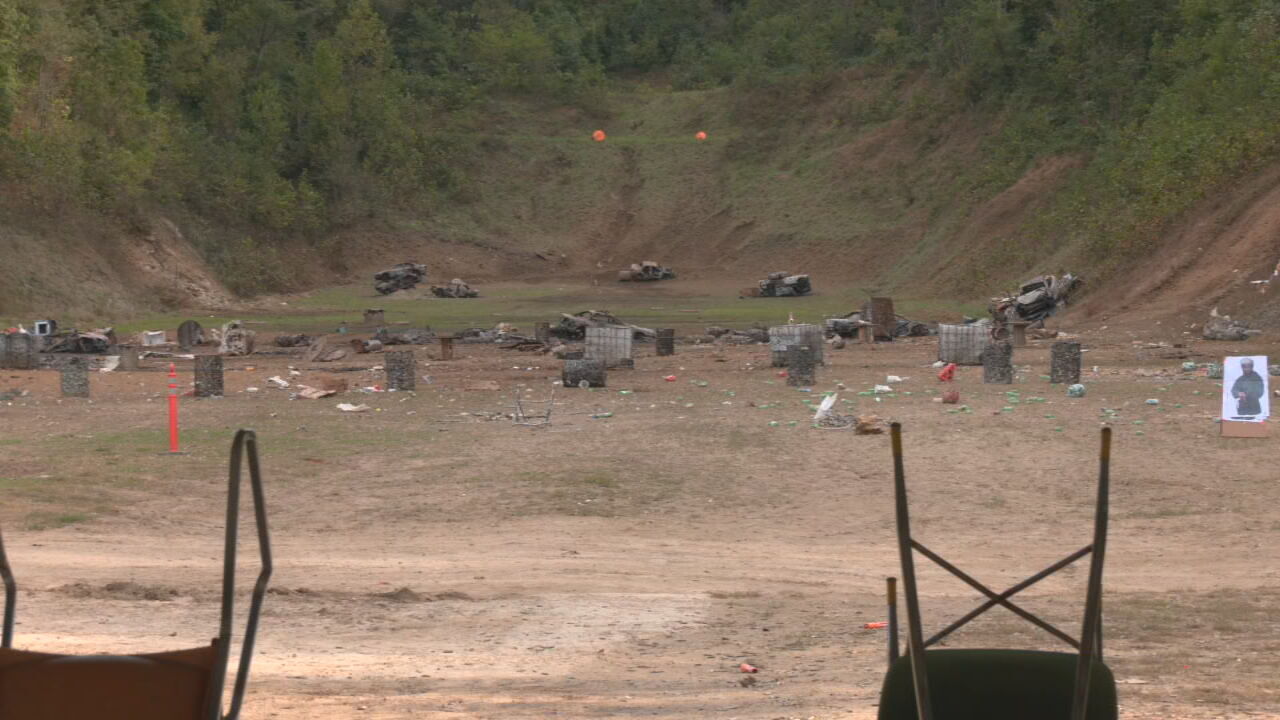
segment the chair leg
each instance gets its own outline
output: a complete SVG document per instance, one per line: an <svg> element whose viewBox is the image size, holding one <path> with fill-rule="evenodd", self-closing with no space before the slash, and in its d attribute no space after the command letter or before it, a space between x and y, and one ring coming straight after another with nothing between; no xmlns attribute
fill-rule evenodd
<svg viewBox="0 0 1280 720"><path fill-rule="evenodd" d="M918 720L932 720L933 714L930 699L919 603L915 579L912 544L911 540L900 423L892 423L891 434L894 468L896 522L904 593L906 602L908 631L908 648L912 669L914 691L917 708Z"/></svg>
<svg viewBox="0 0 1280 720"><path fill-rule="evenodd" d="M1093 662L1101 652L1101 596L1109 507L1109 466L1111 442L1111 428L1103 428L1101 436L1100 466L1095 519L1095 529L1082 631L1080 637L1080 654L1077 666L1071 716L1071 720L1085 720L1088 706L1089 688Z"/></svg>
<svg viewBox="0 0 1280 720"><path fill-rule="evenodd" d="M899 659L898 624L896 597L896 585L897 579L889 576L886 580L887 589L888 653L888 660L890 667Z"/></svg>

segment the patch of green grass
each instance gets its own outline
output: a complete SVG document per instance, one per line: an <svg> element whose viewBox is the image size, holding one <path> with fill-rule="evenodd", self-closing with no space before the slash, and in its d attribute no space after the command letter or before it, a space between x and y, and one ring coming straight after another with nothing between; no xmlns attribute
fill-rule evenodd
<svg viewBox="0 0 1280 720"><path fill-rule="evenodd" d="M500 322L509 322L528 333L537 321L556 322L561 314L590 309L608 310L624 321L646 327L673 327L688 335L708 325L747 327L757 323L768 325L786 323L791 316L800 322L821 323L827 317L843 315L860 308L872 292L865 288L818 288L816 294L795 298L739 298L732 291L705 292L696 281L677 280L658 284L597 287L580 282L535 284L504 282L481 286L481 298L462 300L410 297L378 297L362 284L337 287L311 293L274 313L247 312L235 316L263 335L259 344L269 347L272 334L286 332L333 333L344 327L353 333L372 332L360 324L364 308L383 308L390 328L429 327L439 331L455 331L470 327L491 327ZM962 314L979 315L984 309L975 303L903 298L896 301L898 313L919 320L958 319ZM147 329L172 329L190 316L176 313L150 315L118 325L117 330L125 334ZM223 316L195 318L207 327L216 327L233 318Z"/></svg>
<svg viewBox="0 0 1280 720"><path fill-rule="evenodd" d="M90 519L88 515L77 513L54 512L44 511L35 511L26 516L26 529L37 531L61 528L67 526L84 522Z"/></svg>
<svg viewBox="0 0 1280 720"><path fill-rule="evenodd" d="M620 486L618 480L606 473L599 472L589 473L582 477L582 482L587 485L604 488L615 489Z"/></svg>

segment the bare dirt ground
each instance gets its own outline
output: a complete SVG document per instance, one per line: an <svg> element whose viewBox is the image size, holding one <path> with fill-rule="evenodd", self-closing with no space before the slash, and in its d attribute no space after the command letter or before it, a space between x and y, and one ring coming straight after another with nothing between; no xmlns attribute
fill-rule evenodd
<svg viewBox="0 0 1280 720"><path fill-rule="evenodd" d="M322 401L294 400L265 381L274 374L296 381L328 373L362 387L383 382L379 371L338 372L281 356L228 360L227 398L183 401L184 456L165 456L164 372L95 374L93 401L59 399L54 372L1 372L0 392L17 387L30 393L0 404L0 519L19 583L17 646L58 652L141 651L200 645L215 633L226 453L234 428L250 425L261 434L277 563L251 679L246 719L362 718L873 718L884 667L885 632L862 627L884 619L883 577L897 574L888 438L811 428L807 404L836 389L844 410L903 422L915 526L919 538L989 585L1003 588L1089 542L1099 428L1107 420L1115 429L1111 534L1106 573L1107 653L1119 681L1123 718L1280 718L1279 495L1274 468L1279 431L1261 441L1218 437L1219 384L1179 365L1229 354L1280 353L1275 342L1148 347L1110 329L1084 332L1087 398L1073 400L1045 379L1049 341L1018 351L1019 378L1013 387L982 385L979 369L965 367L955 385L970 413L938 404L934 338L831 351L812 394L789 388L769 365L767 347L679 347L676 357L659 358L641 344L634 370L613 371L606 390L561 390L552 428L533 429L467 414L507 411L513 392L544 398L559 372L550 358L466 344L455 361L437 362L420 350L417 393L349 393ZM1024 592L1024 605L1075 633L1082 613L1083 566ZM953 646L1054 647L1055 640L998 610L954 638ZM967 586L921 564L925 623L936 629L979 602ZM890 374L908 377L890 398L862 395ZM246 587L255 567L251 528L245 524L242 578ZM742 661L760 667L755 686L740 685ZM368 413L340 414L336 402L368 403ZM478 380L497 380L500 391L466 391ZM335 365L374 366L378 355Z"/></svg>

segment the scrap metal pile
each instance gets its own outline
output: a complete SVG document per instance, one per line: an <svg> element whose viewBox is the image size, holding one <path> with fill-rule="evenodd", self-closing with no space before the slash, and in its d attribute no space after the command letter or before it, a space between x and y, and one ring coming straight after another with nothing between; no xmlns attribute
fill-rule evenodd
<svg viewBox="0 0 1280 720"><path fill-rule="evenodd" d="M1073 294L1079 290L1083 280L1067 272L1058 279L1051 275L1039 276L1023 284L1013 296L992 298L989 309L997 323L1014 322L1029 322L1034 327L1042 327L1045 320L1067 304Z"/></svg>
<svg viewBox="0 0 1280 720"><path fill-rule="evenodd" d="M807 295L812 291L812 287L809 274L802 274L792 275L786 272L771 272L765 280L759 281L758 288L753 288L743 293L743 296L768 297L782 297Z"/></svg>
<svg viewBox="0 0 1280 720"><path fill-rule="evenodd" d="M841 317L825 319L825 331L827 337L835 337L850 338L855 337L859 327L870 327L875 324L864 319L865 312L861 311L856 311ZM924 323L913 321L901 315L895 315L895 323L892 330L893 337L922 337L936 334L937 330Z"/></svg>
<svg viewBox="0 0 1280 720"><path fill-rule="evenodd" d="M620 271L618 275L619 281L655 281L667 279L675 279L675 272L670 268L661 266L652 261L645 261L638 264L632 264L629 269Z"/></svg>
<svg viewBox="0 0 1280 720"><path fill-rule="evenodd" d="M418 284L425 281L427 276L427 269L425 265L413 263L401 263L374 275L375 289L379 294L387 295L400 290L411 290Z"/></svg>
<svg viewBox="0 0 1280 720"><path fill-rule="evenodd" d="M1253 335L1260 334L1260 330L1252 329L1226 315L1219 314L1216 307L1211 310L1209 319L1205 324L1203 330L1203 337L1208 340L1225 341L1244 341Z"/></svg>
<svg viewBox="0 0 1280 720"><path fill-rule="evenodd" d="M442 286L431 286L430 290L434 296L441 298L476 298L480 293L461 279L455 278L449 284Z"/></svg>
<svg viewBox="0 0 1280 720"><path fill-rule="evenodd" d="M42 345L41 352L52 353L95 354L106 354L115 342L114 331L110 328L85 332L79 332L74 329L40 337Z"/></svg>
<svg viewBox="0 0 1280 720"><path fill-rule="evenodd" d="M562 313L559 323L550 328L550 334L563 340L576 341L581 341L585 339L587 327L627 327L632 329L635 339L644 340L652 340L656 338L656 330L641 327L623 322L607 311L586 310L572 315Z"/></svg>
<svg viewBox="0 0 1280 720"><path fill-rule="evenodd" d="M743 345L748 344L767 344L769 340L768 327L753 327L747 330L736 330L715 326L706 327L706 335L712 342L723 344Z"/></svg>

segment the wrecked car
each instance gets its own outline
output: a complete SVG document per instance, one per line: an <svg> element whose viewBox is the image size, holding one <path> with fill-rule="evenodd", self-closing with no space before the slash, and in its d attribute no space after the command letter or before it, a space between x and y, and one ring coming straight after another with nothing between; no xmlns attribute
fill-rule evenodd
<svg viewBox="0 0 1280 720"><path fill-rule="evenodd" d="M410 290L426 280L427 274L426 265L413 263L400 263L388 269L379 272L374 275L375 289L379 294L387 295L400 290Z"/></svg>

